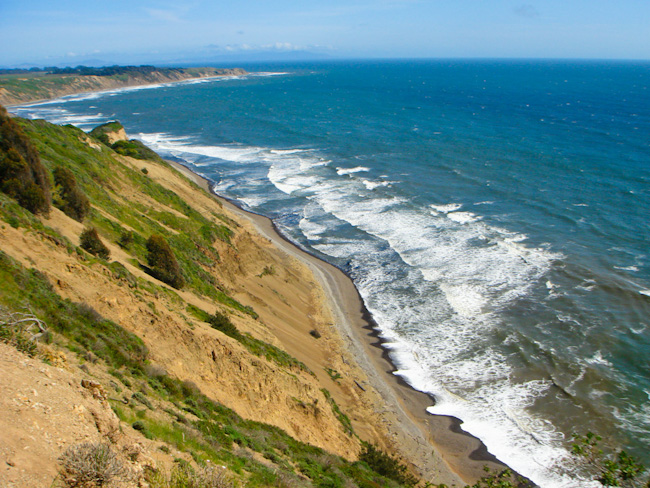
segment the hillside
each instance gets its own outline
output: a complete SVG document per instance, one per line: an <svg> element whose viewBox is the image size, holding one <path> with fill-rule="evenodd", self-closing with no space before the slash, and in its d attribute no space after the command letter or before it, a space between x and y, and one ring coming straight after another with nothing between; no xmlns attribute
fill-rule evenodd
<svg viewBox="0 0 650 488"><path fill-rule="evenodd" d="M0 471L1 486L49 486L61 464L59 456L83 442L106 443L120 455L132 476L150 480L183 466L224 466L227 479L248 486L397 486L412 481L405 469L362 440L394 451L376 406L382 402L341 342L319 285L309 269L253 231L252 224L226 209L223 204L138 142L126 140L120 125L109 125L89 136L73 126L59 127L46 122L10 119L3 115L0 139L0 176L25 165L23 153L32 155L34 147L50 181L42 186L53 206L29 212L4 193L0 193L0 341L11 345L0 344L0 409L0 453L7 466ZM182 273L182 284L175 288L159 280L148 250L149 237L155 234L167 242ZM108 253L89 254L81 235L93 227Z"/></svg>
<svg viewBox="0 0 650 488"><path fill-rule="evenodd" d="M230 76L246 74L243 69L191 68L161 68L115 67L113 68L75 70L38 71L21 72L0 74L0 104L9 105L27 103L79 93L153 84L176 82L180 81L218 76Z"/></svg>

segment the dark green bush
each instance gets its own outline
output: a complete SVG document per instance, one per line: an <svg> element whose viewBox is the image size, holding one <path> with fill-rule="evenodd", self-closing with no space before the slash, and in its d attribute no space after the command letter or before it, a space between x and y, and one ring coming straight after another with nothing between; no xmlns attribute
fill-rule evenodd
<svg viewBox="0 0 650 488"><path fill-rule="evenodd" d="M128 141L120 140L122 141L117 141L111 146L113 150L120 154L142 160L160 160L159 155L138 140L133 139ZM148 170L145 168L142 169L143 174L147 174Z"/></svg>
<svg viewBox="0 0 650 488"><path fill-rule="evenodd" d="M19 204L33 213L48 213L50 204L50 184L46 169L41 162L37 151L19 125L9 117L4 107L0 106L0 190L17 200Z"/></svg>
<svg viewBox="0 0 650 488"><path fill-rule="evenodd" d="M21 206L33 213L46 213L49 209L49 203L43 189L36 184L31 178L29 166L18 152L11 147L4 155L0 151L0 191L15 199Z"/></svg>
<svg viewBox="0 0 650 488"><path fill-rule="evenodd" d="M100 238L97 231L93 226L83 231L80 236L80 247L90 253L106 260L110 258L110 251L103 243Z"/></svg>
<svg viewBox="0 0 650 488"><path fill-rule="evenodd" d="M366 463L372 470L403 485L414 486L418 481L414 476L409 473L407 467L394 458L382 451L378 448L370 443L364 442L362 445L362 450L359 456L359 460Z"/></svg>
<svg viewBox="0 0 650 488"><path fill-rule="evenodd" d="M183 287L184 281L180 267L173 252L165 238L157 234L153 234L146 242L148 264L152 275L156 278L166 283L175 288L179 289Z"/></svg>
<svg viewBox="0 0 650 488"><path fill-rule="evenodd" d="M240 340L242 336L234 324L233 324L228 316L218 311L217 311L212 315L210 315L207 321L211 326L213 328L222 332L227 335L236 339Z"/></svg>
<svg viewBox="0 0 650 488"><path fill-rule="evenodd" d="M123 248L126 249L133 243L134 239L134 232L129 230L123 230L118 240L118 245Z"/></svg>
<svg viewBox="0 0 650 488"><path fill-rule="evenodd" d="M55 198L55 205L67 215L81 223L90 210L90 202L88 198L77 185L76 178L70 169L59 166L54 169L53 173L55 185L58 187L58 198Z"/></svg>

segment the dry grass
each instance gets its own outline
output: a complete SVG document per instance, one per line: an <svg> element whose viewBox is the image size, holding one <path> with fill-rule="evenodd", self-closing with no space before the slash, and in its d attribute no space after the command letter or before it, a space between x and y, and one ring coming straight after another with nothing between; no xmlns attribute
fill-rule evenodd
<svg viewBox="0 0 650 488"><path fill-rule="evenodd" d="M130 471L118 457L107 443L83 443L68 448L59 458L60 466L59 475L64 487L73 488L107 487L122 481L128 481L131 477Z"/></svg>

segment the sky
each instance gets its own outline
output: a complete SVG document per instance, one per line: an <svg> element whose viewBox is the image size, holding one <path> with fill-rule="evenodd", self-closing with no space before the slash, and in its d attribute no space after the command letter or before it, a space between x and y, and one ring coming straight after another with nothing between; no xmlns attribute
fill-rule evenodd
<svg viewBox="0 0 650 488"><path fill-rule="evenodd" d="M218 59L279 55L303 56L307 53L334 58L551 58L650 59L650 0L328 0L227 0L196 1L141 0L98 2L91 0L0 0L0 66L17 66L22 64L75 66L90 61L118 64L135 63L139 64Z"/></svg>

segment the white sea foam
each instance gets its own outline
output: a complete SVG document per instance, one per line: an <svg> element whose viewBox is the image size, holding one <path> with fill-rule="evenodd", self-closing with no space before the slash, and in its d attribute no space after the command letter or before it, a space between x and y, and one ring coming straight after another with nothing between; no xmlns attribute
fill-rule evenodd
<svg viewBox="0 0 650 488"><path fill-rule="evenodd" d="M462 204L452 203L451 204L447 204L437 205L431 204L430 206L434 211L434 215L437 215L439 213L445 213L454 212L458 210L462 207Z"/></svg>
<svg viewBox="0 0 650 488"><path fill-rule="evenodd" d="M387 187L391 186L394 182L386 181L375 182L367 180L362 180L362 182L367 189L369 190L373 190L380 187Z"/></svg>
<svg viewBox="0 0 650 488"><path fill-rule="evenodd" d="M527 408L549 389L551 383L540 381L515 385L510 380L511 372L506 360L492 347L484 345L497 323L497 316L491 311L526 293L527 289L548 270L555 255L545 250L525 247L525 236L489 226L477 219L461 224L441 215L410 209L398 198L361 200L356 193L356 182L351 180L342 185L312 188L311 203L317 203L322 210L390 244L390 250L382 250L371 242L335 240L320 232L315 248L330 256L352 260L356 283L373 316L381 328L381 336L391 344L391 355L401 375L415 388L436 394L436 405L431 412L457 416L464 420L463 428L484 440L490 451L507 460L511 466L540 483L553 479L547 486L571 486L573 482L549 473L548 468L556 459L568 453L556 446L561 436L551 425L529 413ZM385 254L395 250L407 265L406 275L396 279L391 268L394 259ZM448 213L460 209L460 204L439 206ZM402 303L400 288L411 287L406 302Z"/></svg>
<svg viewBox="0 0 650 488"><path fill-rule="evenodd" d="M453 221L457 222L461 224L465 224L475 222L480 219L476 215L469 212L448 212L446 217Z"/></svg>
<svg viewBox="0 0 650 488"><path fill-rule="evenodd" d="M269 168L268 175L269 180L280 190L285 193L290 195L294 192L312 187L318 183L319 179L314 176L307 176L297 175L293 176L287 175L284 170L273 165Z"/></svg>
<svg viewBox="0 0 650 488"><path fill-rule="evenodd" d="M602 356L602 353L599 349L592 357L584 359L590 364L605 366L609 368L613 367L613 364Z"/></svg>
<svg viewBox="0 0 650 488"><path fill-rule="evenodd" d="M164 133L138 133L136 137L155 149L170 153L177 156L202 156L234 162L244 162L255 160L262 150L262 148L249 146L237 145L210 146L191 144L192 138L189 136L183 136L179 137Z"/></svg>
<svg viewBox="0 0 650 488"><path fill-rule="evenodd" d="M349 168L337 168L337 174L341 175L341 176L345 175L349 175L360 172L365 172L370 171L370 169L366 167L358 166L359 167Z"/></svg>
<svg viewBox="0 0 650 488"><path fill-rule="evenodd" d="M464 317L470 317L478 315L487 301L485 297L479 292L478 287L465 283L454 286L449 284L442 284L440 287L444 293L448 302L457 313Z"/></svg>
<svg viewBox="0 0 650 488"><path fill-rule="evenodd" d="M624 267L614 266L614 269L617 269L625 271L638 272L639 270L640 269L636 266L630 266Z"/></svg>
<svg viewBox="0 0 650 488"><path fill-rule="evenodd" d="M302 218L299 223L299 226L302 232L309 240L314 241L318 241L322 239L322 234L324 234L328 231L328 227L324 225L313 222L306 218Z"/></svg>
<svg viewBox="0 0 650 488"><path fill-rule="evenodd" d="M288 155L302 153L308 152L308 150L302 149L292 149L286 150L272 149L269 151L271 154L284 155Z"/></svg>
<svg viewBox="0 0 650 488"><path fill-rule="evenodd" d="M639 328L632 328L631 326L630 330L631 332L638 335L639 334L643 333L647 328L647 324L641 323Z"/></svg>
<svg viewBox="0 0 650 488"><path fill-rule="evenodd" d="M23 118L36 119L44 119L56 124L71 124L82 128L93 127L109 120L109 118L100 113L89 115L82 115L71 112L61 107L54 108L50 107L46 103L42 103L43 107L36 107L32 106L24 107L12 107L11 112Z"/></svg>
<svg viewBox="0 0 650 488"><path fill-rule="evenodd" d="M650 297L650 290L644 289L645 290L640 290L639 292L641 295L648 296Z"/></svg>

